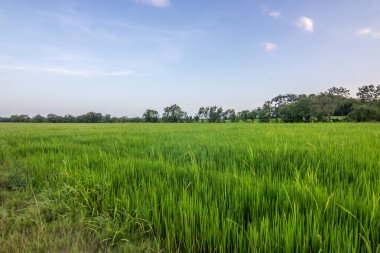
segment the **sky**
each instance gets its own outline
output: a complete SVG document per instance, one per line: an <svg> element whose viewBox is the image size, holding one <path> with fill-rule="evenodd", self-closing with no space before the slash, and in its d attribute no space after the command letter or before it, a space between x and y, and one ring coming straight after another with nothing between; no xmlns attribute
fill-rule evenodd
<svg viewBox="0 0 380 253"><path fill-rule="evenodd" d="M338 1L322 0L113 0L0 0L0 116L9 116L13 114L45 115L49 113L78 115L91 111L118 116L140 117L147 108L154 109L161 113L164 107L173 104L178 104L191 115L196 113L199 107L217 105L226 109L233 108L237 111L256 108L276 95L290 93L316 93L324 91L333 86L341 86L349 88L353 97L359 86L380 83L380 0L344 0Z"/></svg>

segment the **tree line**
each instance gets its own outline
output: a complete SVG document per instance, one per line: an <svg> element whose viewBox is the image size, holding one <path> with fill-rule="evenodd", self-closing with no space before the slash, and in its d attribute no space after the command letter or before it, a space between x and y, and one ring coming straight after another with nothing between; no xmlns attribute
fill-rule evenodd
<svg viewBox="0 0 380 253"><path fill-rule="evenodd" d="M102 115L101 113L91 112L78 116L69 115L61 116L54 114L49 114L45 117L39 114L33 117L26 115L15 115L0 118L0 122L68 123L134 123L145 122L156 123L161 122L174 123L185 122L189 123L196 122L206 122L215 123L244 121L249 122L318 122L351 121L361 122L370 121L380 121L380 85L366 85L358 88L355 98L350 96L350 91L342 87L333 87L324 92L317 94L281 94L266 102L260 107L250 110L244 110L237 112L233 109L222 110L224 108L217 106L202 106L195 115L190 116L176 104L171 105L164 108L162 115L154 109L147 109L141 117L130 118L126 117L115 117L108 114Z"/></svg>

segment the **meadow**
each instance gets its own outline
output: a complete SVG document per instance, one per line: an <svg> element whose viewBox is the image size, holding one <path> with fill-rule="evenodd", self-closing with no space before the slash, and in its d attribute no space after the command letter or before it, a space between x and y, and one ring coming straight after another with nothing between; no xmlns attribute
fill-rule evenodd
<svg viewBox="0 0 380 253"><path fill-rule="evenodd" d="M15 124L0 124L0 167L3 177L0 183L2 191L1 200L2 229L0 242L3 252L28 241L25 250L43 251L47 244L42 237L54 235L53 231L63 240L69 240L69 234L83 229L83 246L95 238L98 244L88 251L217 252L380 252L380 125L347 123L329 124L260 124L256 123L194 124ZM10 228L17 226L18 211L33 203L37 208L36 214L43 220L30 224L23 219L16 231L10 232ZM24 204L8 204L14 194L24 194ZM59 223L59 229L48 230ZM86 251L79 247L70 251Z"/></svg>

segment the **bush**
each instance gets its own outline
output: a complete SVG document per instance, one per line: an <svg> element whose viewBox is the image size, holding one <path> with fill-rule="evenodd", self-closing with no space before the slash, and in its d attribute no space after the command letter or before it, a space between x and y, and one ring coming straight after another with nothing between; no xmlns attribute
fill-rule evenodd
<svg viewBox="0 0 380 253"><path fill-rule="evenodd" d="M354 107L354 110L349 114L349 118L354 121L360 122L369 121L380 121L380 111L378 108L369 106L367 105L362 105Z"/></svg>

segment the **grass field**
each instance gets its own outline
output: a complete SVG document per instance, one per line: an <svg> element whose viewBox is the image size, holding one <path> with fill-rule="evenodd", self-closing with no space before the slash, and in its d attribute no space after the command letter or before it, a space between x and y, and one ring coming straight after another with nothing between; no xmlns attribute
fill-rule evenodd
<svg viewBox="0 0 380 253"><path fill-rule="evenodd" d="M100 251L227 252L380 252L380 124L345 124L42 124L0 124L1 214L0 252L21 250L61 252Z"/></svg>

